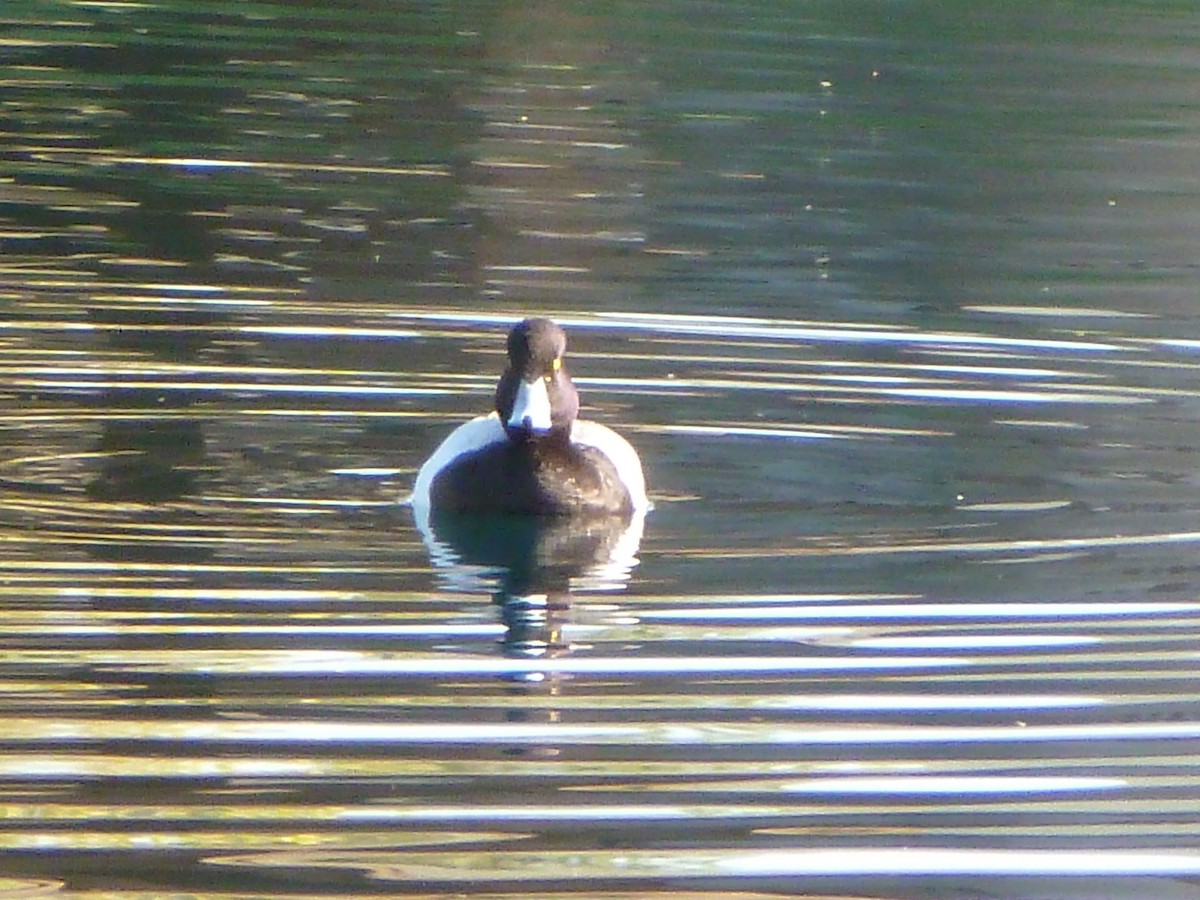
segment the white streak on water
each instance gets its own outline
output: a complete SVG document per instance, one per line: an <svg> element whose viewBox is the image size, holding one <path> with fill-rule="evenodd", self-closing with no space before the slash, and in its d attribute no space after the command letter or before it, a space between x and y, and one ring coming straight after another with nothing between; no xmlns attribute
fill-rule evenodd
<svg viewBox="0 0 1200 900"><path fill-rule="evenodd" d="M1194 613L1200 610L1200 603L1157 602L1096 603L1076 602L1016 603L955 604L908 603L904 605L792 607L769 606L759 607L725 607L648 610L636 614L644 621L667 620L755 620L770 619L783 620L806 619L998 619L1133 616L1163 614Z"/></svg>
<svg viewBox="0 0 1200 900"><path fill-rule="evenodd" d="M1187 851L1039 850L948 848L837 848L824 849L791 849L758 853L730 854L717 866L726 873L753 876L849 875L1086 875L1155 875L1200 873L1200 854Z"/></svg>
<svg viewBox="0 0 1200 900"><path fill-rule="evenodd" d="M870 725L682 722L607 724L469 723L465 724L316 719L257 721L170 721L159 718L141 720L61 719L51 722L35 717L3 719L6 741L17 744L75 741L118 740L163 743L184 741L229 744L263 743L276 744L296 743L335 744L381 743L400 745L446 744L467 745L519 744L657 746L864 746L889 747L911 745L1055 744L1064 742L1200 740L1200 722L1101 723L1032 725Z"/></svg>

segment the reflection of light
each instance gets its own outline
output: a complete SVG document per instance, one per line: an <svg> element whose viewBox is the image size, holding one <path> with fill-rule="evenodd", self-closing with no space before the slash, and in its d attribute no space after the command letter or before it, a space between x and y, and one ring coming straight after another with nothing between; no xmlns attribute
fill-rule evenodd
<svg viewBox="0 0 1200 900"><path fill-rule="evenodd" d="M764 605L769 604L786 605L816 603L826 604L847 601L861 602L880 601L914 601L919 599L921 595L908 593L845 593L841 592L819 593L798 593L787 592L775 594L727 594L706 598L726 604Z"/></svg>
<svg viewBox="0 0 1200 900"><path fill-rule="evenodd" d="M280 384L220 382L137 381L133 380L57 381L34 379L14 381L16 386L40 389L71 389L94 390L134 389L166 391L280 393L307 394L413 396L444 395L452 392L444 389L395 387L377 387L353 385Z"/></svg>
<svg viewBox="0 0 1200 900"><path fill-rule="evenodd" d="M1050 306L982 305L963 305L962 310L998 314L1007 314L1023 316L1089 318L1157 318L1149 314L1096 308L1077 307L1079 308Z"/></svg>
<svg viewBox="0 0 1200 900"><path fill-rule="evenodd" d="M689 334L718 334L724 337L756 337L789 338L799 340L910 343L927 343L975 346L979 345L1033 349L1068 349L1094 351L1120 351L1126 349L1113 344L1080 341L1023 339L996 337L981 334L907 331L899 329L889 330L869 326L860 328L834 328L755 318L625 313L616 314L629 322L614 321L603 313L597 313L611 327L635 328Z"/></svg>
<svg viewBox="0 0 1200 900"><path fill-rule="evenodd" d="M1114 344L1086 341L1025 339L998 337L983 334L909 331L873 325L832 327L800 322L731 316L647 314L623 312L619 313L597 313L594 317L575 319L561 317L557 320L565 327L619 329L674 334L719 336L723 339L741 337L761 337L779 340L981 346L1034 350L1063 350L1127 352L1131 349ZM393 313L397 317L433 321L452 321L485 324L511 323L518 317L490 314L460 313L432 313L413 311Z"/></svg>
<svg viewBox="0 0 1200 900"><path fill-rule="evenodd" d="M970 649L1048 647L1093 645L1101 642L1100 638L1077 635L956 635L946 636L883 637L853 640L846 643L850 646L873 649Z"/></svg>
<svg viewBox="0 0 1200 900"><path fill-rule="evenodd" d="M603 806L595 805L567 806L531 805L517 806L461 807L431 807L419 810L401 810L360 808L345 810L338 818L358 821L387 820L411 821L415 820L518 821L594 821L606 819L629 820L687 820L695 817L689 807L672 805L625 805Z"/></svg>
<svg viewBox="0 0 1200 900"><path fill-rule="evenodd" d="M0 760L0 773L7 778L131 777L146 778L146 760L140 757L52 754L6 754ZM172 757L168 765L154 770L161 776L168 767L172 776L245 778L268 777L298 777L319 775L323 767L308 760L252 758L222 759Z"/></svg>
<svg viewBox="0 0 1200 900"><path fill-rule="evenodd" d="M899 382L917 380L870 376L821 376L801 375L790 381L738 378L665 378L659 379L577 378L578 384L594 387L625 387L646 392L650 389L680 393L708 390L724 390L778 392L816 389L848 396L878 396L918 400L965 400L993 403L1040 403L1137 404L1154 402L1151 396L1140 396L1131 389L1104 389L1088 385L1050 389L1037 386L1022 390L962 387L894 386Z"/></svg>
<svg viewBox="0 0 1200 900"><path fill-rule="evenodd" d="M40 377L59 376L154 376L177 378L181 376L214 375L240 375L244 377L324 377L350 376L355 378L374 377L385 377L387 373L376 371L265 366L233 366L180 364L163 362L155 363L122 362L118 364L42 365L23 369L23 375Z"/></svg>
<svg viewBox="0 0 1200 900"><path fill-rule="evenodd" d="M892 711L903 710L915 711L1014 710L1080 708L1102 706L1110 702L1102 698L1083 695L918 695L830 695L778 698L756 698L749 706L758 710Z"/></svg>
<svg viewBox="0 0 1200 900"><path fill-rule="evenodd" d="M664 620L709 620L818 619L838 618L867 619L962 618L966 619L1015 618L1102 617L1195 612L1200 609L1200 604L1176 602L1101 602L1027 603L1008 603L935 604L925 603L909 603L901 605L827 606L811 607L724 607L648 610L637 613L643 621Z"/></svg>
<svg viewBox="0 0 1200 900"><path fill-rule="evenodd" d="M33 745L89 740L171 743L181 741L223 744L262 743L266 744L313 743L330 745L372 743L399 745L457 744L466 745L513 745L528 744L678 747L742 746L747 747L873 747L891 750L899 746L923 745L1052 744L1067 742L1133 742L1200 739L1200 722L1179 722L1058 725L937 726L910 725L825 725L813 724L678 722L613 724L521 723L434 723L313 719L278 721L173 721L160 719L56 718L29 716L4 719L6 742ZM519 659L497 661L515 663L508 671L553 671L570 658L554 658L521 664ZM472 674L470 666L459 666L451 673L459 678ZM380 673L388 670L382 666L358 671ZM194 666L190 671L214 671Z"/></svg>
<svg viewBox="0 0 1200 900"><path fill-rule="evenodd" d="M793 879L804 876L906 876L921 875L1028 876L1179 875L1200 873L1200 855L1184 850L1047 849L1043 850L916 847L786 847L775 850L746 850L704 845L643 850L553 850L405 851L402 864L392 862L394 854L326 853L311 849L304 853L217 857L210 861L220 864L349 868L369 872L381 882L413 883L444 882L480 884L490 895L496 883L536 880L593 884L598 880L634 878L670 888L676 879L720 879L724 885L734 878L750 879L744 887L757 886L760 879ZM908 884L908 890L893 885L886 895L920 896L1057 897L1184 897L1186 888L1178 884L1115 884L1090 880L1084 883L990 883L979 885ZM712 807L587 807L571 810L540 806L521 806L479 810L482 821L538 821L543 813L547 820L577 820L593 809L595 820L666 819L684 822L712 813ZM394 816L401 821L462 820L461 809L433 807L428 815ZM729 816L787 816L787 811L732 807Z"/></svg>
<svg viewBox="0 0 1200 900"><path fill-rule="evenodd" d="M893 794L927 796L938 795L976 795L1087 792L1125 790L1131 785L1123 778L1088 776L1034 776L1023 774L993 775L934 775L903 773L887 775L847 775L833 774L815 777L776 780L772 779L708 780L698 783L689 782L637 783L642 790L692 793L755 794L773 793L830 795L839 794ZM582 790L627 790L629 785L590 786Z"/></svg>
<svg viewBox="0 0 1200 900"><path fill-rule="evenodd" d="M1089 426L1084 424L1070 421L1060 420L1005 419L995 419L995 424L1024 427L1054 429L1087 430Z"/></svg>
<svg viewBox="0 0 1200 900"><path fill-rule="evenodd" d="M323 172L432 177L447 177L452 173L447 166L372 166L341 164L299 163L231 159L197 158L113 156L102 158L104 162L131 165L141 165L200 170L241 169L277 171Z"/></svg>
<svg viewBox="0 0 1200 900"><path fill-rule="evenodd" d="M849 439L848 435L821 431L781 428L762 428L738 426L703 426L681 425L663 425L655 430L664 433L688 434L721 436L738 436L771 437L798 439Z"/></svg>
<svg viewBox="0 0 1200 900"><path fill-rule="evenodd" d="M967 400L1001 403L1053 403L1058 402L1112 404L1117 403L1131 404L1153 402L1151 398L1107 393L1090 394L1063 390L1054 391L1046 390L1007 391L958 388L882 388L877 392L890 396L918 399Z"/></svg>
<svg viewBox="0 0 1200 900"><path fill-rule="evenodd" d="M730 559L767 557L774 559L785 557L881 556L897 554L992 553L1018 553L1062 551L1085 551L1106 548L1199 543L1200 531L1130 535L1002 540L924 540L882 545L836 545L822 544L809 546L714 549L706 548L689 552L693 556ZM688 550L675 550L677 555L690 555Z"/></svg>
<svg viewBox="0 0 1200 900"><path fill-rule="evenodd" d="M543 273L548 272L557 273L584 274L590 271L586 268L571 266L545 265L492 265L484 267L488 271L521 272L532 273Z"/></svg>
<svg viewBox="0 0 1200 900"><path fill-rule="evenodd" d="M371 636L448 638L494 638L504 635L504 627L498 624L458 624L444 623L425 625L395 625L383 624L361 625L219 625L206 622L193 626L172 623L167 625L140 625L121 622L120 631L125 634L219 635L332 636L356 637ZM95 631L110 631L99 626L44 626L39 630L49 633L89 633Z"/></svg>
<svg viewBox="0 0 1200 900"><path fill-rule="evenodd" d="M965 504L954 507L959 511L1015 512L1023 512L1046 511L1070 507L1074 501L1066 499L1061 500L1043 501L1019 501Z"/></svg>
<svg viewBox="0 0 1200 900"><path fill-rule="evenodd" d="M939 776L905 775L889 777L836 777L809 779L784 783L778 786L782 792L814 794L868 793L917 794L983 794L1115 790L1130 787L1125 779L1075 776Z"/></svg>
<svg viewBox="0 0 1200 900"><path fill-rule="evenodd" d="M717 862L713 874L759 876L830 875L1088 875L1191 874L1200 873L1200 856L1187 852L1090 850L1078 851L1060 849L1039 850L933 848L859 848L838 847L827 849L809 849L793 848L776 852L732 853Z"/></svg>
<svg viewBox="0 0 1200 900"><path fill-rule="evenodd" d="M940 668L973 665L972 661L954 657L880 657L858 658L806 657L641 657L619 658L560 658L527 662L519 659L494 659L441 655L386 659L350 654L322 654L315 657L284 655L275 660L243 661L237 667L239 671L308 673L317 672L438 676L443 675L522 675L532 671L582 675L709 674L746 674ZM201 671L216 671L222 667L196 666Z"/></svg>
<svg viewBox="0 0 1200 900"><path fill-rule="evenodd" d="M278 326L256 325L254 326L241 326L231 329L241 333L286 336L385 338L410 338L417 337L419 333L407 330L354 327L324 326Z"/></svg>

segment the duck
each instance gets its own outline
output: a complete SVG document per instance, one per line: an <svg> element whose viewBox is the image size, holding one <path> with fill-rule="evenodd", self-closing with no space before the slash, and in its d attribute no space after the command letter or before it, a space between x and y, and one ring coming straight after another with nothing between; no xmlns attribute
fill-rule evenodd
<svg viewBox="0 0 1200 900"><path fill-rule="evenodd" d="M447 436L418 470L409 502L421 513L436 512L535 516L616 515L628 517L643 513L650 507L641 460L632 445L617 432L600 423L579 418L580 396L565 367L566 332L551 319L535 317L518 322L507 335L507 364L496 387L493 412L465 422Z"/></svg>

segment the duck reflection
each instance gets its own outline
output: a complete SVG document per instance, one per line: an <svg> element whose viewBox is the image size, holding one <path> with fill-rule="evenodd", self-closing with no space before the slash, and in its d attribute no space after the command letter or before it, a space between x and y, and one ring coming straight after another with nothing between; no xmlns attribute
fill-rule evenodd
<svg viewBox="0 0 1200 900"><path fill-rule="evenodd" d="M560 517L484 514L413 507L416 521L444 586L454 591L491 593L506 629L503 646L506 656L537 658L565 654L570 648L561 636L561 627L569 613L571 595L575 593L623 590L638 562L637 554L642 535L645 511L624 515L582 515Z"/></svg>

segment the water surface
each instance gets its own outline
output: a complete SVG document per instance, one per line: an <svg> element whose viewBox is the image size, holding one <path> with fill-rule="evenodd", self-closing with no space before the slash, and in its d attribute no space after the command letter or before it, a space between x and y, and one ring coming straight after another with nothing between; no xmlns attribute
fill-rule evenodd
<svg viewBox="0 0 1200 900"><path fill-rule="evenodd" d="M847 3L725 4L361 3L330 9L274 3L10 3L5 12L0 154L0 642L0 875L14 895L280 897L370 894L528 896L1197 897L1197 564L1196 386L1197 15L1188 5ZM571 332L570 361L589 416L619 428L641 449L655 505L640 530L520 532L522 578L424 536L402 500L422 459L454 424L488 408L509 322L550 314Z"/></svg>

